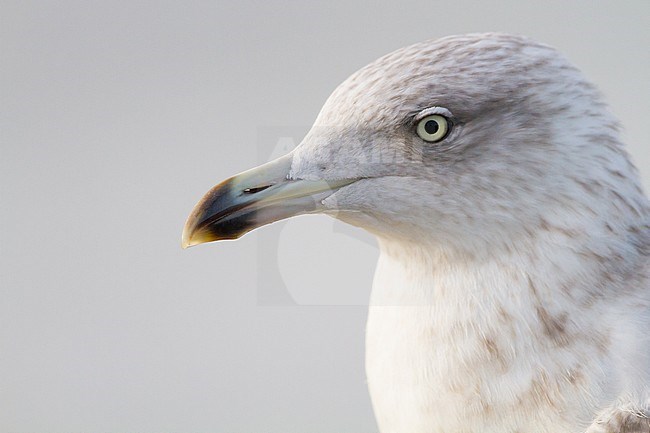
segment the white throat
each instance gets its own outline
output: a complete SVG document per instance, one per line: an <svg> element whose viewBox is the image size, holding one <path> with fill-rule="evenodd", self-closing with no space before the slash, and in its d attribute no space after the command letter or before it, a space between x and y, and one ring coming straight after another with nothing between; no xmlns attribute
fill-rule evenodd
<svg viewBox="0 0 650 433"><path fill-rule="evenodd" d="M619 381L617 386L602 381L602 374L625 355L612 345L614 333L632 333L624 341L634 338L634 330L614 328L619 320L606 318L623 307L613 299L604 302L581 287L572 286L577 281L583 286L595 280L597 273L573 254L553 250L556 260L548 260L540 245L528 246L528 256L502 253L480 260L467 257L465 261L449 257L433 249L387 241L379 241L382 251L375 275L367 328L366 367L370 392L381 432L435 432L480 431L485 432L540 431L540 425L556 431L574 431L591 420L596 409L627 385ZM586 267L593 278L576 280L571 271Z"/></svg>

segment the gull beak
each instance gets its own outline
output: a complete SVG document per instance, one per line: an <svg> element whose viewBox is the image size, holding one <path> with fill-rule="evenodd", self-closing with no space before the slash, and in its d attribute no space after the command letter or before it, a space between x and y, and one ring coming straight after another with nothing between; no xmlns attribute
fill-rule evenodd
<svg viewBox="0 0 650 433"><path fill-rule="evenodd" d="M293 156L290 154L232 177L213 187L196 205L187 220L182 235L182 248L214 241L239 238L248 232L261 226L297 215L319 212L321 201L343 186L353 183L358 179L344 179L335 181L290 179L289 174Z"/></svg>

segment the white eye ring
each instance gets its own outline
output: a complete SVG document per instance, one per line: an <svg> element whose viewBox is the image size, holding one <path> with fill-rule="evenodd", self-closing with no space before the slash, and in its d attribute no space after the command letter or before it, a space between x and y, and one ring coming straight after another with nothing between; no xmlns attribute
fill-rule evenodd
<svg viewBox="0 0 650 433"><path fill-rule="evenodd" d="M434 115L429 115L419 120L416 130L419 137L428 142L437 142L445 138L448 133L450 128L449 121L444 116L433 114Z"/></svg>

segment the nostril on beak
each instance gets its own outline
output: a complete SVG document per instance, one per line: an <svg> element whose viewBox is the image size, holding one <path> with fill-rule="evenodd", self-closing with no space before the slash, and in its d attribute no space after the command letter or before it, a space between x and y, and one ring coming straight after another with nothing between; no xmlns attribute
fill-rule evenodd
<svg viewBox="0 0 650 433"><path fill-rule="evenodd" d="M243 192L245 194L254 194L262 191L272 186L271 183L270 185L266 185L258 187L248 188L244 189Z"/></svg>

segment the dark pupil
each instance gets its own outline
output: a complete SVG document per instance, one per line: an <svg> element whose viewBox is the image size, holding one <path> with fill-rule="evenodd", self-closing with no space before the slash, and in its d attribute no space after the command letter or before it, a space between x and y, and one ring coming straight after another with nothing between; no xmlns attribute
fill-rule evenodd
<svg viewBox="0 0 650 433"><path fill-rule="evenodd" d="M439 128L439 124L436 120L430 120L425 123L425 124L424 128L427 133L432 135L436 133L437 132Z"/></svg>

